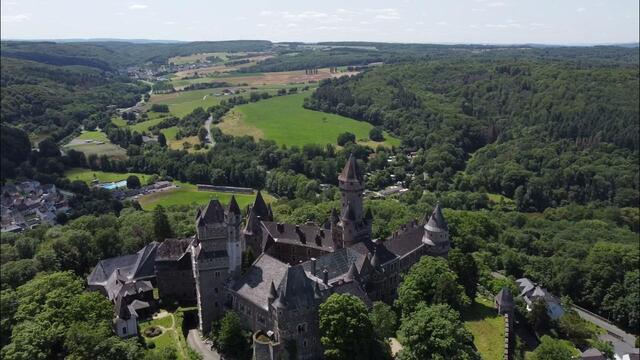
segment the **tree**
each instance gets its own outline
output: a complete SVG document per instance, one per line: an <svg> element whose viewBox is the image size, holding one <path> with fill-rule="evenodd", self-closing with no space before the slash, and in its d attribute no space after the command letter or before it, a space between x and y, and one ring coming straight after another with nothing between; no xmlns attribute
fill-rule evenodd
<svg viewBox="0 0 640 360"><path fill-rule="evenodd" d="M204 144L207 142L208 133L206 129L204 127L200 127L198 131L198 137L201 143Z"/></svg>
<svg viewBox="0 0 640 360"><path fill-rule="evenodd" d="M130 189L136 189L140 188L141 184L140 180L139 179L136 175L131 175L126 179L127 187Z"/></svg>
<svg viewBox="0 0 640 360"><path fill-rule="evenodd" d="M531 310L527 314L527 319L532 328L537 332L541 333L546 331L550 328L551 324L551 319L548 314L546 304L544 300L540 299L537 299L532 302L531 306Z"/></svg>
<svg viewBox="0 0 640 360"><path fill-rule="evenodd" d="M384 339L391 337L394 337L397 329L397 316L392 307L382 302L378 301L374 303L370 313L369 314L369 318L372 325L379 338Z"/></svg>
<svg viewBox="0 0 640 360"><path fill-rule="evenodd" d="M562 336L573 343L577 347L585 348L589 343L589 339L595 338L595 332L592 326L580 317L575 310L565 307L565 313L559 320L558 327Z"/></svg>
<svg viewBox="0 0 640 360"><path fill-rule="evenodd" d="M369 138L374 141L379 142L384 140L384 138L383 131L378 127L374 127L370 130L369 134Z"/></svg>
<svg viewBox="0 0 640 360"><path fill-rule="evenodd" d="M540 344L533 353L535 360L570 360L575 358L579 353L569 342L552 338L546 335L542 336Z"/></svg>
<svg viewBox="0 0 640 360"><path fill-rule="evenodd" d="M480 359L473 343L473 336L464 326L458 313L447 305L435 305L429 306L422 301L411 315L403 318L399 331L399 339L403 346L403 350L399 353L399 359L403 360L458 359Z"/></svg>
<svg viewBox="0 0 640 360"><path fill-rule="evenodd" d="M158 136L158 142L161 147L166 147L167 145L167 141L165 136L161 131Z"/></svg>
<svg viewBox="0 0 640 360"><path fill-rule="evenodd" d="M464 287L465 293L472 302L475 299L479 277L479 273L478 266L472 254L468 253L464 253L458 249L452 249L449 253L448 257L449 267L453 270Z"/></svg>
<svg viewBox="0 0 640 360"><path fill-rule="evenodd" d="M344 132L339 135L337 139L337 143L339 146L343 146L347 144L349 142L355 143L356 142L356 138L355 134L348 132Z"/></svg>
<svg viewBox="0 0 640 360"><path fill-rule="evenodd" d="M469 304L469 299L465 294L464 289L458 282L458 277L449 267L445 259L425 256L421 258L419 262L413 265L404 279L398 290L398 297L396 301L397 306L401 309L403 318L408 316L420 302L425 302L429 304L446 303L457 309L461 309Z"/></svg>
<svg viewBox="0 0 640 360"><path fill-rule="evenodd" d="M59 147L55 140L49 137L40 142L38 145L39 155L41 157L57 157L61 156Z"/></svg>
<svg viewBox="0 0 640 360"><path fill-rule="evenodd" d="M389 354L385 347L375 335L366 307L360 299L352 295L334 293L321 305L319 311L321 342L325 349L324 354L328 360L364 359L387 359Z"/></svg>
<svg viewBox="0 0 640 360"><path fill-rule="evenodd" d="M157 205L153 212L153 228L155 239L158 241L164 241L164 239L169 238L173 236L173 232L163 206Z"/></svg>
<svg viewBox="0 0 640 360"><path fill-rule="evenodd" d="M227 311L220 322L220 330L216 337L218 345L222 353L236 359L247 359L250 355L250 347L242 328L241 322L239 317L234 311Z"/></svg>

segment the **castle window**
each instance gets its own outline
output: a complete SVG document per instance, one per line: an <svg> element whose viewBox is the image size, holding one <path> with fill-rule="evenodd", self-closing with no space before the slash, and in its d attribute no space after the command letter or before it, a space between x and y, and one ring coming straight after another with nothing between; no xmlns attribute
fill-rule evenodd
<svg viewBox="0 0 640 360"><path fill-rule="evenodd" d="M219 271L217 271L214 273L214 277L216 278L219 278L221 274Z"/></svg>
<svg viewBox="0 0 640 360"><path fill-rule="evenodd" d="M306 323L301 323L303 324L298 324L297 329L298 334L302 334L302 333L306 332Z"/></svg>
<svg viewBox="0 0 640 360"><path fill-rule="evenodd" d="M219 304L218 304L217 300L215 303L214 301L214 307L216 307L217 308Z"/></svg>
<svg viewBox="0 0 640 360"><path fill-rule="evenodd" d="M304 340L303 341L303 347L305 347L305 349L308 345L308 343L306 339Z"/></svg>
<svg viewBox="0 0 640 360"><path fill-rule="evenodd" d="M127 334L127 328L125 327L122 328L122 333L125 334Z"/></svg>

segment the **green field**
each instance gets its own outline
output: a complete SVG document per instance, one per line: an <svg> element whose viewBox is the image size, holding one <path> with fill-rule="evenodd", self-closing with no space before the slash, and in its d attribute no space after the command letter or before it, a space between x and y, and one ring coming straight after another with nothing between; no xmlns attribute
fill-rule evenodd
<svg viewBox="0 0 640 360"><path fill-rule="evenodd" d="M155 348L146 351L161 352L164 348L169 347L176 349L177 359L183 360L189 359L189 347L183 334L182 330L183 314L182 309L179 308L175 313L171 313L163 312L164 316L160 318L146 320L139 323L139 329L146 344L153 342L155 344ZM159 327L162 331L161 335L155 337L149 338L144 335L144 331L151 326Z"/></svg>
<svg viewBox="0 0 640 360"><path fill-rule="evenodd" d="M204 205L209 202L212 198L216 198L222 203L227 205L230 200L232 195L235 195L237 202L242 210L248 205L253 203L256 195L250 194L235 194L224 192L218 192L198 191L196 186L191 184L179 182L173 182L181 188L142 196L138 200L143 209L150 210L154 208L159 204L165 207L173 205L189 205L193 204ZM273 201L273 197L263 193L265 201L269 202Z"/></svg>
<svg viewBox="0 0 640 360"><path fill-rule="evenodd" d="M122 159L126 159L126 150L115 144L112 144L106 136L106 134L100 131L84 131L77 137L67 144L62 147L66 150L70 150L71 149L82 152L87 156L94 154L100 156L105 155L110 158ZM103 142L101 143L95 143L97 142Z"/></svg>
<svg viewBox="0 0 640 360"><path fill-rule="evenodd" d="M335 145L338 135L344 132L351 132L355 134L358 143L375 147L379 145L387 146L400 145L400 140L392 137L385 133L385 142L372 142L368 137L372 125L368 123L333 114L324 113L302 108L303 100L310 93L302 93L294 95L276 97L254 103L239 106L230 113L218 127L225 133L237 136L250 135L257 139L261 138L273 140L280 145L290 146L294 145L301 146L311 143L324 145L330 143Z"/></svg>
<svg viewBox="0 0 640 360"><path fill-rule="evenodd" d="M223 61L227 61L229 53L225 52L211 52L209 53L203 53L193 54L186 56L178 56L172 57L168 59L167 63L172 63L176 65L189 64L195 63L203 61L208 57L215 56L219 57ZM236 53L235 55L243 54L241 53Z"/></svg>
<svg viewBox="0 0 640 360"><path fill-rule="evenodd" d="M106 172L95 170L80 168L74 168L65 172L65 177L66 177L73 181L78 180L83 181L89 184L95 179L102 183L111 182L115 182L126 179L129 175L134 175L138 177L143 185L147 184L152 175L137 173L124 173Z"/></svg>
<svg viewBox="0 0 640 360"><path fill-rule="evenodd" d="M504 318L498 314L491 300L478 297L471 307L463 312L463 318L466 328L474 335L474 343L484 360L501 360L503 357L504 331Z"/></svg>

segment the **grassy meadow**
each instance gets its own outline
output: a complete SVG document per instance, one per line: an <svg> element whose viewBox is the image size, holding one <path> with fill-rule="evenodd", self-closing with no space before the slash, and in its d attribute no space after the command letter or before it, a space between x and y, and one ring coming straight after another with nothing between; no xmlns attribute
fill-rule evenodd
<svg viewBox="0 0 640 360"><path fill-rule="evenodd" d="M239 106L232 110L218 126L224 133L237 136L250 135L257 139L268 139L276 141L279 145L300 146L311 143L324 145L329 143L335 144L339 134L349 131L355 134L358 143L373 146L381 145L386 146L399 145L400 141L386 133L384 142L373 142L368 137L372 125L368 123L333 114L324 113L302 108L304 97L310 93L300 93L300 94L276 97L254 103Z"/></svg>
<svg viewBox="0 0 640 360"><path fill-rule="evenodd" d="M105 155L110 158L117 159L124 159L127 157L126 150L115 144L112 144L106 136L106 134L100 131L83 131L79 136L73 139L67 144L63 146L63 150L70 150L72 149L78 151L83 152L87 157L92 154L99 156ZM95 143L97 142L103 142L101 143Z"/></svg>
<svg viewBox="0 0 640 360"><path fill-rule="evenodd" d="M64 176L73 181L79 180L89 184L94 180L97 180L102 183L109 182L116 182L122 180L126 180L127 176L134 175L139 178L142 185L146 185L151 177L151 175L139 173L123 173L107 172L82 168L74 168L66 171Z"/></svg>

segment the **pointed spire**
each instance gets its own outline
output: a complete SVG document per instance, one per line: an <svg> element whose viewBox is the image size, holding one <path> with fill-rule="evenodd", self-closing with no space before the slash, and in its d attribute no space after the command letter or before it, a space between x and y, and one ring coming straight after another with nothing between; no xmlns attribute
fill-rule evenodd
<svg viewBox="0 0 640 360"><path fill-rule="evenodd" d="M348 271L345 276L345 281L354 281L358 279L359 278L359 274L355 263L351 263L351 264Z"/></svg>
<svg viewBox="0 0 640 360"><path fill-rule="evenodd" d="M268 208L265 202L260 190L258 190L254 203L253 207L253 211L255 211L257 216L258 216L263 219L267 219L268 217Z"/></svg>
<svg viewBox="0 0 640 360"><path fill-rule="evenodd" d="M198 225L203 225L206 223L222 223L224 220L224 208L216 198L212 198L204 209L201 211L199 213Z"/></svg>
<svg viewBox="0 0 640 360"><path fill-rule="evenodd" d="M351 204L352 203L347 203L347 205L344 209L344 213L342 214L342 218L345 219L352 220L350 221L355 221L356 219L355 212Z"/></svg>
<svg viewBox="0 0 640 360"><path fill-rule="evenodd" d="M380 259L378 255L378 249L376 245L376 249L374 251L373 256L371 260L371 263L372 267L377 268L381 265L380 263Z"/></svg>
<svg viewBox="0 0 640 360"><path fill-rule="evenodd" d="M332 208L331 213L331 223L333 224L337 224L339 221L339 215L337 210L335 209L337 208Z"/></svg>
<svg viewBox="0 0 640 360"><path fill-rule="evenodd" d="M274 300L278 297L278 295L274 282L272 281L270 285L270 288L268 298L269 302L273 301Z"/></svg>
<svg viewBox="0 0 640 360"><path fill-rule="evenodd" d="M439 202L438 202L431 215L431 216L425 226L425 229L432 231L448 231L448 225L445 219Z"/></svg>
<svg viewBox="0 0 640 360"><path fill-rule="evenodd" d="M254 229L255 229L258 224L258 218L252 208L249 212L244 230L244 233L249 234L253 234Z"/></svg>
<svg viewBox="0 0 640 360"><path fill-rule="evenodd" d="M236 200L234 195L232 195L229 205L229 212L238 215L242 214L241 213L239 206Z"/></svg>
<svg viewBox="0 0 640 360"><path fill-rule="evenodd" d="M359 181L360 178L357 166L357 160L351 153L339 177L339 181Z"/></svg>
<svg viewBox="0 0 640 360"><path fill-rule="evenodd" d="M271 204L268 204L267 207L268 207L267 220L269 221L273 221L273 212L271 206Z"/></svg>

